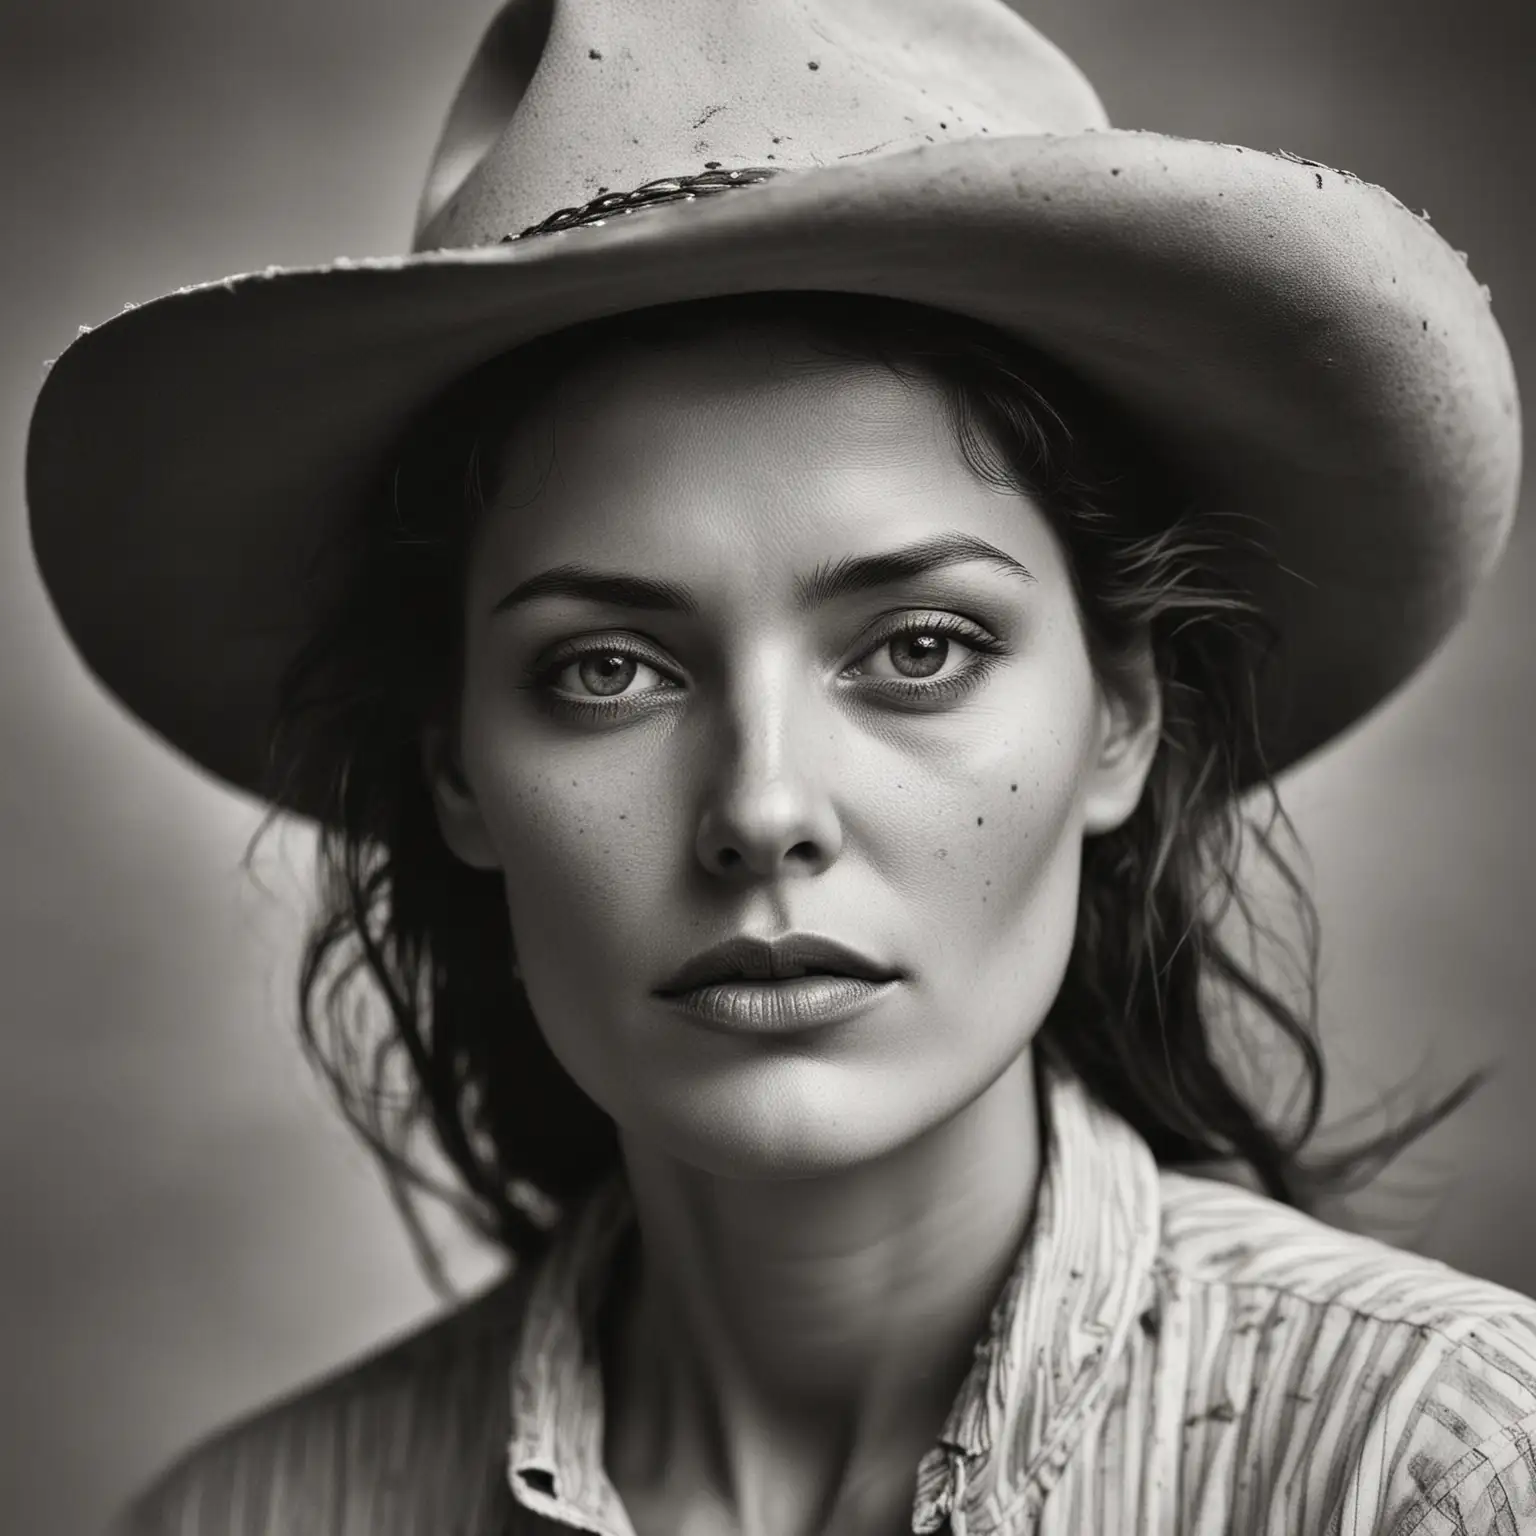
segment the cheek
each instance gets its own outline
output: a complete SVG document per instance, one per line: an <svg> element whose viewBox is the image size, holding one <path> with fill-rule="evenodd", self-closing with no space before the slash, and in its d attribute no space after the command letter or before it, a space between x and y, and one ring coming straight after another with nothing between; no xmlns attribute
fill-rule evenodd
<svg viewBox="0 0 1536 1536"><path fill-rule="evenodd" d="M988 696L985 706L969 711L953 733L920 753L907 752L874 816L901 829L903 893L918 906L945 913L944 927L967 936L966 947L990 943L1027 919L1032 923L1075 914L1076 883L1081 851L1083 805L1096 749L1097 693L1088 659L1069 633Z"/></svg>
<svg viewBox="0 0 1536 1536"><path fill-rule="evenodd" d="M1036 731L1020 731L1008 762L989 775L990 811L980 811L966 828L970 843L971 878L965 882L974 921L989 934L1016 929L1022 921L1034 931L1075 917L1076 881L1081 854L1083 793L1086 778L1088 741L1080 721L1067 721Z"/></svg>
<svg viewBox="0 0 1536 1536"><path fill-rule="evenodd" d="M645 967L647 935L655 934L654 914L676 871L679 833L675 808L658 791L654 742L554 736L535 729L514 729L486 713L475 728L466 728L465 761L487 833L502 871L519 962L528 988L569 994L575 1005L590 997L621 967Z"/></svg>
<svg viewBox="0 0 1536 1536"><path fill-rule="evenodd" d="M571 762L531 764L523 753L520 768L500 767L489 779L493 791L482 807L502 870L509 920L522 984L545 1042L575 1082L609 1113L621 1113L626 1101L623 1032L613 1030L615 995L647 975L659 978L668 967L657 951L657 914L666 864L660 848L664 837L654 803L648 808L637 777L621 768L584 774Z"/></svg>
<svg viewBox="0 0 1536 1536"><path fill-rule="evenodd" d="M943 747L916 760L908 753L878 819L904 829L896 861L904 924L924 978L922 1001L930 1017L946 1021L944 1035L973 1042L963 1070L983 1075L1012 1057L1043 1022L1058 994L1076 936L1085 797L1097 747L1098 696L1090 666L1079 646L1054 646L987 698ZM961 1065L953 1054L929 1061L935 1079Z"/></svg>

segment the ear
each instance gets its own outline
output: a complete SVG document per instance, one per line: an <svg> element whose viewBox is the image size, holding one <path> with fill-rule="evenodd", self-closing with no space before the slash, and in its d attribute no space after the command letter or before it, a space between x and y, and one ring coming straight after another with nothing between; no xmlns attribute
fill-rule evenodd
<svg viewBox="0 0 1536 1536"><path fill-rule="evenodd" d="M433 800L440 833L451 852L467 865L480 870L494 870L499 865L472 789L468 783L447 734L441 727L433 726L424 731L422 739L422 766Z"/></svg>
<svg viewBox="0 0 1536 1536"><path fill-rule="evenodd" d="M1143 643L1116 671L1114 679L1100 680L1098 749L1084 802L1084 832L1091 835L1113 831L1125 823L1136 809L1159 744L1162 725L1161 692L1149 644Z"/></svg>

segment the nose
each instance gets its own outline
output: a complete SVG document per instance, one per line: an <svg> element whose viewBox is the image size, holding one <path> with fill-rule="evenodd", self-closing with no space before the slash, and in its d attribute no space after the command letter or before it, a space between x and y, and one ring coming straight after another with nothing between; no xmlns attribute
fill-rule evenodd
<svg viewBox="0 0 1536 1536"><path fill-rule="evenodd" d="M842 828L830 791L836 754L822 719L818 733L814 705L803 680L781 679L776 687L759 677L748 698L736 703L720 723L718 757L701 810L695 839L698 860L709 873L732 881L816 875L830 866L842 850Z"/></svg>

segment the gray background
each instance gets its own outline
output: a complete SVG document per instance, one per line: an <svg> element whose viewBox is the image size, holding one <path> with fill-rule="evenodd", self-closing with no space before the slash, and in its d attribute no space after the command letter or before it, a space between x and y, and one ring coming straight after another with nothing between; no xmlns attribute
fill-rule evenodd
<svg viewBox="0 0 1536 1536"><path fill-rule="evenodd" d="M97 693L54 628L25 543L20 468L25 422L43 365L84 324L177 285L261 266L401 249L439 119L492 0L8 0L0 9L0 152L7 238L0 245L0 673L5 729L0 949L8 996L0 1122L0 1342L0 1521L9 1532L93 1530L130 1485L195 1433L341 1359L433 1307L370 1166L330 1117L292 1042L291 991L307 842L295 831L261 861L262 887L237 869L256 811L171 759ZM1396 1240L1526 1292L1536 1292L1531 895L1536 536L1527 522L1474 616L1413 689L1290 784L1327 929L1324 1038L1336 1074L1329 1123L1421 1069L1425 1094L1490 1059L1502 1069L1474 1105L1421 1145L1365 1210ZM1038 0L1026 12L1085 66L1119 124L1298 152L1382 182L1433 220L1488 284L1529 390L1533 390L1532 203L1526 153L1536 141L1531 6L1411 0L1292 0L1274 7L1200 0ZM489 1257L456 1240L454 1272L468 1285L489 1274Z"/></svg>

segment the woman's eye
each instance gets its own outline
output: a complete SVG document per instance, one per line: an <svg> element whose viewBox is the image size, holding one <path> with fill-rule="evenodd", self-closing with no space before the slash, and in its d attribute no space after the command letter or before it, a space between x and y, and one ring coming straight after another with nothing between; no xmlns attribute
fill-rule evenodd
<svg viewBox="0 0 1536 1536"><path fill-rule="evenodd" d="M936 678L963 665L972 649L953 637L934 628L914 628L889 637L864 656L854 669L862 675L918 682Z"/></svg>
<svg viewBox="0 0 1536 1536"><path fill-rule="evenodd" d="M890 629L841 674L862 684L865 693L899 707L930 707L956 701L983 681L1005 648L985 631L957 615L910 616L904 627ZM532 688L549 710L573 720L617 719L665 698L686 696L688 685L623 644L596 642L581 648L569 645L545 665L534 667L523 686Z"/></svg>
<svg viewBox="0 0 1536 1536"><path fill-rule="evenodd" d="M629 653L618 650L592 650L560 666L549 674L550 683L565 693L585 698L606 699L648 691L655 687L672 687L672 681L652 666Z"/></svg>

